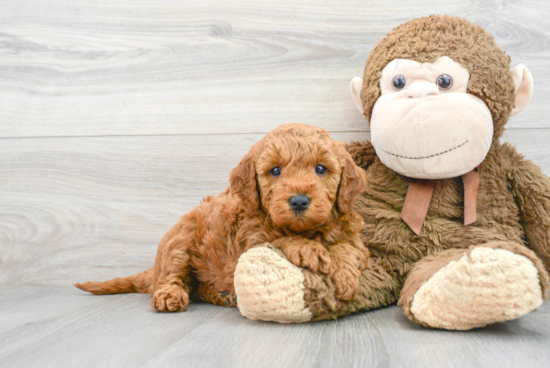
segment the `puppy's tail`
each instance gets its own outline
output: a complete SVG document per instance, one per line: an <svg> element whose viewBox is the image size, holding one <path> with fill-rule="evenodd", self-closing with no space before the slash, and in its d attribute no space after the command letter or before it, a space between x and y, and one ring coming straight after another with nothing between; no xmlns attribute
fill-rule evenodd
<svg viewBox="0 0 550 368"><path fill-rule="evenodd" d="M148 293L152 290L153 282L153 267L136 275L125 277L117 278L103 282L95 282L77 283L73 285L82 290L90 292L97 295L128 293Z"/></svg>

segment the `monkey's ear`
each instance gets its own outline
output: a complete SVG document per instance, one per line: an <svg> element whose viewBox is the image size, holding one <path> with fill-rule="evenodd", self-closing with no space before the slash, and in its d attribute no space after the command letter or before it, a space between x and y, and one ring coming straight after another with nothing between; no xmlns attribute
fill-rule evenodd
<svg viewBox="0 0 550 368"><path fill-rule="evenodd" d="M361 113L364 113L364 110L362 101L360 97L361 90L363 85L363 79L359 77L354 77L351 82L350 87L351 94L353 99L354 100L357 107Z"/></svg>
<svg viewBox="0 0 550 368"><path fill-rule="evenodd" d="M531 98L533 93L533 79L531 74L527 67L521 64L512 69L512 77L514 82L516 95L515 100L515 106L510 115L514 115L516 114L524 109Z"/></svg>

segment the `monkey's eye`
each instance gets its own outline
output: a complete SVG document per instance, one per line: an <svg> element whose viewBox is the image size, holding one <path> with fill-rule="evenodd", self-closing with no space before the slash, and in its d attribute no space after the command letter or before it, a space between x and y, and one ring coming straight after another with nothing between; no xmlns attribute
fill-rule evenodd
<svg viewBox="0 0 550 368"><path fill-rule="evenodd" d="M278 166L276 166L272 168L270 172L272 176L277 177L281 175L281 168Z"/></svg>
<svg viewBox="0 0 550 368"><path fill-rule="evenodd" d="M393 78L393 85L394 89L399 90L403 89L404 88L406 84L406 80L404 76L402 75L398 75Z"/></svg>
<svg viewBox="0 0 550 368"><path fill-rule="evenodd" d="M327 168L325 166L321 165L317 165L315 171L318 175L322 175L326 174L327 170Z"/></svg>
<svg viewBox="0 0 550 368"><path fill-rule="evenodd" d="M436 83L438 86L440 90L446 90L450 89L453 83L453 80L451 76L447 74L441 74L437 79Z"/></svg>

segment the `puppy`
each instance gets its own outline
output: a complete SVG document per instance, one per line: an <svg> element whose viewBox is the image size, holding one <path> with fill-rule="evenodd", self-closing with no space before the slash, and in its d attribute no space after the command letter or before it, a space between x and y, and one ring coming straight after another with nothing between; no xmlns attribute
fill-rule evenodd
<svg viewBox="0 0 550 368"><path fill-rule="evenodd" d="M359 291L359 278L366 265L369 253L358 235L364 221L353 209L354 198L362 192L366 183L364 171L357 166L343 146L335 143L323 129L301 124L285 124L270 132L252 148L230 175L230 187L217 197L207 196L201 204L187 214L164 236L159 245L154 267L136 275L103 282L86 282L74 286L94 294L107 294L139 292L152 294L152 306L159 312L185 311L192 293L203 301L224 306L237 306L233 283L235 267L241 254L256 245L268 242L281 249L293 264L332 276L337 298L351 301Z"/></svg>

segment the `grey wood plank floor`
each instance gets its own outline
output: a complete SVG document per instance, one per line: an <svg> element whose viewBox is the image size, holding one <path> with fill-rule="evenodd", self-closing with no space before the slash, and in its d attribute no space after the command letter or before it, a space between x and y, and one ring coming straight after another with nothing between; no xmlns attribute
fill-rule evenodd
<svg viewBox="0 0 550 368"><path fill-rule="evenodd" d="M326 322L291 326L248 321L235 310L195 303L184 314L153 313L146 295L90 296L67 285L77 281L97 280L136 273L152 265L158 241L171 226L206 195L215 195L227 186L228 174L256 140L281 123L298 122L321 126L343 141L368 139L368 125L352 103L348 89L350 78L361 75L368 53L387 32L404 21L434 13L464 16L486 28L512 58L512 65L526 64L535 78L535 93L529 106L509 122L504 140L517 144L519 150L550 174L550 125L548 100L550 96L550 2L546 0L372 0L322 1L302 0L246 0L238 2L219 0L0 0L0 286L0 367L154 367L158 366L221 367L546 367L550 366L550 303L519 320L481 330L462 332L427 330L409 322L396 306Z"/></svg>
<svg viewBox="0 0 550 368"><path fill-rule="evenodd" d="M479 330L457 332L426 329L410 322L396 306L358 314L336 320L311 324L285 325L248 320L240 315L237 309L220 307L201 303L192 303L186 313L160 314L153 311L146 295L136 294L97 296L85 294L74 288L64 287L2 286L0 292L0 367L194 367L284 367L317 368L332 367L499 367L548 367L550 360L550 303L545 304L535 312L517 320Z"/></svg>

